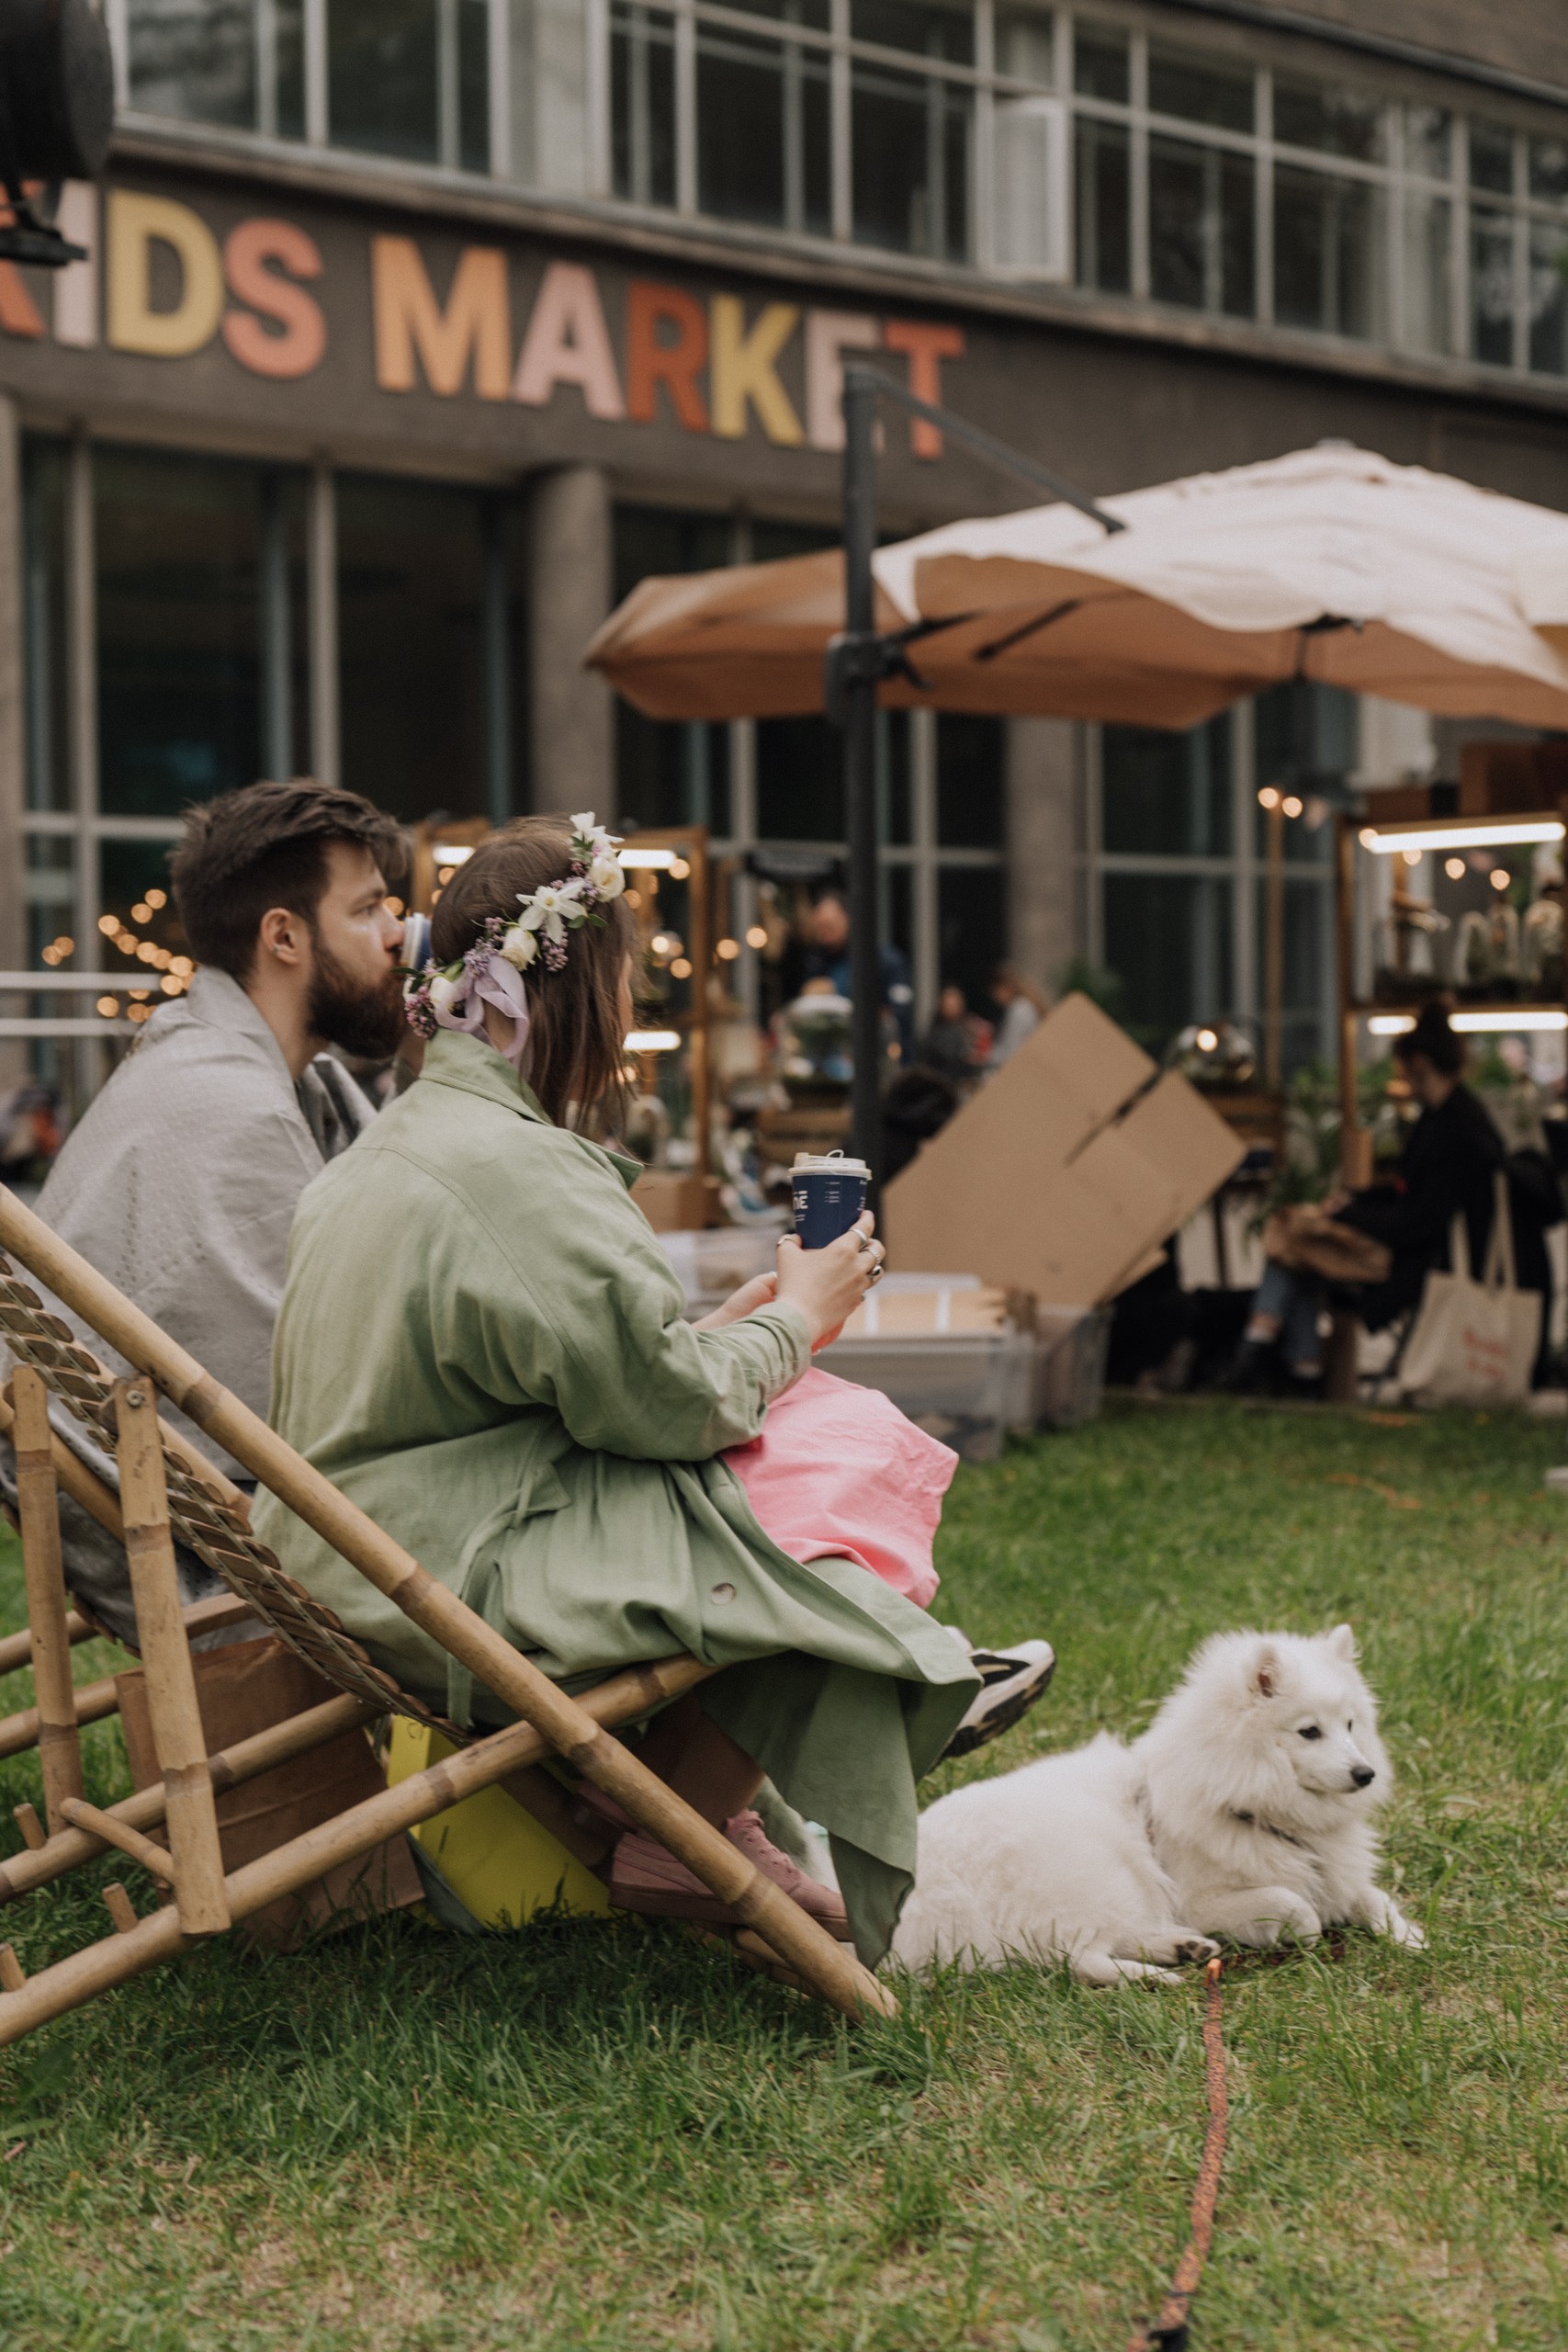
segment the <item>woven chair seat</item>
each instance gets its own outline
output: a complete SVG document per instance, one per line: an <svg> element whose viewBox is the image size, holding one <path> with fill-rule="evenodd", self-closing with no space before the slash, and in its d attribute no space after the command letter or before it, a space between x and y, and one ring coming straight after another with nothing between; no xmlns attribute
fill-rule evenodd
<svg viewBox="0 0 1568 2352"><path fill-rule="evenodd" d="M252 1607L276 1635L326 1680L385 1713L401 1714L435 1729L460 1746L471 1736L400 1687L344 1628L339 1619L283 1570L275 1555L253 1536L243 1515L227 1501L220 1488L186 1467L165 1440L163 1447L170 1521L176 1535ZM0 1253L0 1331L16 1358L35 1367L51 1390L114 1456L118 1442L113 1391L115 1375L78 1341L64 1320L48 1309L8 1260Z"/></svg>

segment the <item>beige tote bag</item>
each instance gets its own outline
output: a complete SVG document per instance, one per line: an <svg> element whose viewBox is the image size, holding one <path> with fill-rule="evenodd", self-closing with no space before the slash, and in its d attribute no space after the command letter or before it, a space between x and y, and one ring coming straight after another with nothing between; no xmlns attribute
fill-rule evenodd
<svg viewBox="0 0 1568 2352"><path fill-rule="evenodd" d="M1450 1231L1450 1271L1428 1272L1399 1371L1400 1394L1418 1406L1508 1407L1525 1403L1540 1340L1540 1295L1517 1288L1506 1178L1496 1173L1494 1225L1482 1279L1472 1279L1465 1217L1456 1215Z"/></svg>

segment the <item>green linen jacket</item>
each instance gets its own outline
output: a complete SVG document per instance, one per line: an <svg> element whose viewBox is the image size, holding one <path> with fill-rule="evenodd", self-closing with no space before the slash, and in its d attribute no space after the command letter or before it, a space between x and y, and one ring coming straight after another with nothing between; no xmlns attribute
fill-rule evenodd
<svg viewBox="0 0 1568 2352"><path fill-rule="evenodd" d="M917 1778L936 1759L975 1691L973 1669L940 1625L850 1559L795 1563L765 1535L720 1453L758 1434L768 1405L809 1362L808 1332L797 1308L777 1302L716 1332L692 1329L672 1269L626 1189L636 1165L551 1123L503 1057L479 1038L443 1032L428 1046L422 1078L304 1190L274 1349L272 1419L279 1432L546 1673L579 1689L627 1664L685 1649L730 1670L702 1688L702 1702L802 1813L828 1826L858 1947L870 1962L882 1957L913 1874ZM258 1534L398 1679L464 1720L505 1721L507 1710L265 1489L254 1510Z"/></svg>

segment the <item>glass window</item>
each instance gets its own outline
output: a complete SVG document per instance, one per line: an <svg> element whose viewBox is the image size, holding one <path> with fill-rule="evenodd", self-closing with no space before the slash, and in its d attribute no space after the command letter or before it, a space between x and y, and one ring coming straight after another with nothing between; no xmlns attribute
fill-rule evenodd
<svg viewBox="0 0 1568 2352"><path fill-rule="evenodd" d="M1130 71L1127 35L1110 27L1092 25L1078 19L1074 29L1074 88L1079 95L1123 105L1130 103Z"/></svg>
<svg viewBox="0 0 1568 2352"><path fill-rule="evenodd" d="M852 39L961 64L974 63L974 25L971 0L851 0L850 25Z"/></svg>
<svg viewBox="0 0 1568 2352"><path fill-rule="evenodd" d="M1055 76L1053 14L1046 10L999 4L995 9L993 40L996 66L999 75L1042 86L1051 86Z"/></svg>
<svg viewBox="0 0 1568 2352"><path fill-rule="evenodd" d="M1105 965L1122 981L1122 1018L1133 1035L1156 1053L1189 1023L1224 1018L1232 1006L1232 883L1228 877L1182 875L1111 873L1102 876Z"/></svg>
<svg viewBox="0 0 1568 2352"><path fill-rule="evenodd" d="M1452 349L1453 322L1452 280L1452 205L1449 199L1407 190L1404 198L1404 265L1402 285L1404 338L1410 349L1444 355Z"/></svg>
<svg viewBox="0 0 1568 2352"><path fill-rule="evenodd" d="M725 725L653 720L616 697L617 808L622 815L648 827L702 822L721 837L730 830L728 728ZM645 576L676 574L720 568L729 561L730 528L725 516L625 505L615 508L615 594L620 600Z"/></svg>
<svg viewBox="0 0 1568 2352"><path fill-rule="evenodd" d="M27 808L38 810L64 810L71 805L66 689L67 607L65 507L67 452L65 444L28 435L21 446L22 534L22 639Z"/></svg>
<svg viewBox="0 0 1568 2352"><path fill-rule="evenodd" d="M1156 300L1215 313L1248 317L1254 311L1254 164L1251 156L1156 135L1149 143L1150 288Z"/></svg>
<svg viewBox="0 0 1568 2352"><path fill-rule="evenodd" d="M1130 136L1124 126L1079 116L1074 125L1076 277L1079 284L1112 292L1128 292L1131 285Z"/></svg>
<svg viewBox="0 0 1568 2352"><path fill-rule="evenodd" d="M344 474L336 483L342 781L407 822L441 811L460 816L486 809L488 776L484 646L484 548L481 500L472 492L418 482Z"/></svg>
<svg viewBox="0 0 1568 2352"><path fill-rule="evenodd" d="M879 842L908 845L912 838L912 775L909 713L879 709L876 715L875 754L875 776L877 798L877 831Z"/></svg>
<svg viewBox="0 0 1568 2352"><path fill-rule="evenodd" d="M250 783L265 771L268 734L287 711L288 749L297 752L304 715L303 616L288 589L302 567L303 499L298 481L269 508L264 469L226 460L149 451L105 449L95 452L100 801L106 814L176 815L186 803Z"/></svg>
<svg viewBox="0 0 1568 2352"><path fill-rule="evenodd" d="M673 19L665 12L615 0L611 12L612 171L615 196L635 203L674 206L676 198Z"/></svg>
<svg viewBox="0 0 1568 2352"><path fill-rule="evenodd" d="M1365 94L1276 76L1274 86L1274 137L1280 143L1370 162L1382 158L1384 109L1381 101Z"/></svg>
<svg viewBox="0 0 1568 2352"><path fill-rule="evenodd" d="M942 847L1004 848L1006 839L1005 722L989 717L943 714L936 718L937 759L937 840Z"/></svg>
<svg viewBox="0 0 1568 2352"><path fill-rule="evenodd" d="M1449 180L1452 172L1452 118L1446 108L1412 105L1404 108L1404 159L1406 170L1431 178Z"/></svg>
<svg viewBox="0 0 1568 2352"><path fill-rule="evenodd" d="M257 119L256 41L253 0L128 0L130 102L138 110L236 128L253 129Z"/></svg>
<svg viewBox="0 0 1568 2352"><path fill-rule="evenodd" d="M826 236L830 232L829 72L826 57L818 51L700 26L697 51L697 177L699 208L717 217Z"/></svg>
<svg viewBox="0 0 1568 2352"><path fill-rule="evenodd" d="M71 837L30 835L26 842L23 885L27 935L27 969L41 968L46 949L53 949L50 963L67 965L81 944L74 937L76 843ZM85 1007L80 1001L38 998L28 1008L35 1016L63 1012L68 1016ZM15 1011L15 1000L6 1001Z"/></svg>
<svg viewBox="0 0 1568 2352"><path fill-rule="evenodd" d="M998 963L1005 959L1007 949L1007 874L1001 865L942 866L938 875L938 967L941 982L959 985L970 1005L988 1017L996 1017L989 998L989 983Z"/></svg>
<svg viewBox="0 0 1568 2352"><path fill-rule="evenodd" d="M967 259L970 101L962 87L857 62L852 66L852 107L853 224L857 242L956 263Z"/></svg>
<svg viewBox="0 0 1568 2352"><path fill-rule="evenodd" d="M1345 778L1355 771L1359 758L1359 729L1358 699L1347 691L1309 681L1297 681L1269 689L1255 700L1255 781L1259 787L1272 786L1312 801L1314 786ZM1286 821L1283 834L1287 864L1321 864L1333 857L1333 831L1324 816ZM1261 806L1254 806L1254 851L1260 856L1267 851L1267 816Z"/></svg>
<svg viewBox="0 0 1568 2352"><path fill-rule="evenodd" d="M1381 190L1368 183L1282 166L1275 174L1274 228L1275 315L1280 324L1361 339L1372 338L1382 331Z"/></svg>
<svg viewBox="0 0 1568 2352"><path fill-rule="evenodd" d="M1247 69L1228 66L1213 59L1151 45L1148 62L1148 100L1151 111L1242 132L1254 130L1254 77Z"/></svg>
<svg viewBox="0 0 1568 2352"><path fill-rule="evenodd" d="M1469 126L1469 175L1472 187L1511 196L1514 188L1514 133L1507 128L1481 121L1472 121Z"/></svg>
<svg viewBox="0 0 1568 2352"><path fill-rule="evenodd" d="M1568 139L1532 136L1528 142L1529 175L1529 192L1533 198L1553 201L1568 200Z"/></svg>
<svg viewBox="0 0 1568 2352"><path fill-rule="evenodd" d="M335 145L433 164L440 158L436 0L330 0L328 57L331 139Z"/></svg>
<svg viewBox="0 0 1568 2352"><path fill-rule="evenodd" d="M490 167L489 76L489 11L487 0L457 0L457 155L447 159L468 171L488 174Z"/></svg>
<svg viewBox="0 0 1568 2352"><path fill-rule="evenodd" d="M1514 227L1511 214L1490 207L1475 207L1471 213L1471 346L1474 358L1506 368L1513 363L1514 269Z"/></svg>
<svg viewBox="0 0 1568 2352"><path fill-rule="evenodd" d="M1231 728L1228 714L1186 732L1110 725L1102 729L1102 847L1108 853L1201 856L1226 856L1231 849Z"/></svg>
<svg viewBox="0 0 1568 2352"><path fill-rule="evenodd" d="M764 719L756 724L757 831L761 839L841 842L845 838L841 734L820 717Z"/></svg>
<svg viewBox="0 0 1568 2352"><path fill-rule="evenodd" d="M727 4L747 13L779 22L800 25L822 31L829 30L831 18L831 0L727 0Z"/></svg>
<svg viewBox="0 0 1568 2352"><path fill-rule="evenodd" d="M1529 365L1533 371L1562 376L1568 372L1568 231L1563 225L1539 220L1530 222L1529 293Z"/></svg>

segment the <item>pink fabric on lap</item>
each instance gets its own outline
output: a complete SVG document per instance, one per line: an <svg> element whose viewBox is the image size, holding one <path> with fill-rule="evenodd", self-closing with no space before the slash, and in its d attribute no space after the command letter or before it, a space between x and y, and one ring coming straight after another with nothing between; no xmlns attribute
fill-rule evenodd
<svg viewBox="0 0 1568 2352"><path fill-rule="evenodd" d="M958 1455L919 1430L886 1396L810 1367L793 1386L771 1403L761 1437L722 1456L741 1482L760 1525L782 1550L801 1563L826 1556L849 1556L922 1608L929 1607L939 1585L931 1555L942 1499L956 1467Z"/></svg>

